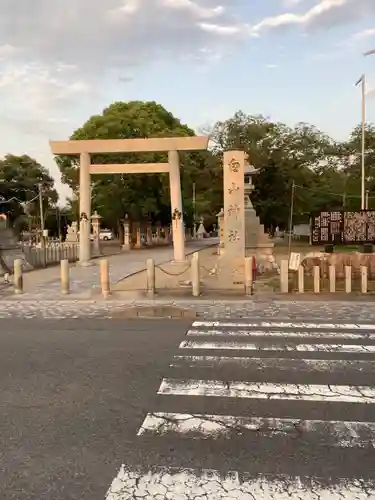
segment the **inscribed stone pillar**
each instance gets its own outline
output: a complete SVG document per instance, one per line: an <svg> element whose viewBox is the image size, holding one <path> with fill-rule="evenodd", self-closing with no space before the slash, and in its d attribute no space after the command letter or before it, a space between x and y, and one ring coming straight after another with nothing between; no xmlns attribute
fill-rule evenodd
<svg viewBox="0 0 375 500"><path fill-rule="evenodd" d="M152 246L153 242L153 238L152 227L150 224L148 224L146 230L146 242L148 246Z"/></svg>
<svg viewBox="0 0 375 500"><path fill-rule="evenodd" d="M80 207L80 225L79 248L79 263L84 266L89 264L91 256L90 239L90 228L91 206L90 172L90 155L87 153L81 153L80 158L80 175L79 173L80 185L79 199Z"/></svg>
<svg viewBox="0 0 375 500"><path fill-rule="evenodd" d="M224 230L224 208L221 208L220 212L217 215L218 231L220 239L219 247L222 248L224 248L224 237L225 239Z"/></svg>
<svg viewBox="0 0 375 500"><path fill-rule="evenodd" d="M244 178L245 152L241 151L228 151L224 153L224 236L225 259L236 264L243 265L245 254L245 221L244 198Z"/></svg>
<svg viewBox="0 0 375 500"><path fill-rule="evenodd" d="M157 223L156 230L156 244L160 244L161 236L161 230L160 223Z"/></svg>
<svg viewBox="0 0 375 500"><path fill-rule="evenodd" d="M135 248L140 249L141 247L141 228L140 223L137 223L136 226L136 239Z"/></svg>
<svg viewBox="0 0 375 500"><path fill-rule="evenodd" d="M128 216L126 213L125 218L123 221L124 237L122 248L124 251L130 250L131 246L130 235L130 228Z"/></svg>
<svg viewBox="0 0 375 500"><path fill-rule="evenodd" d="M100 224L101 216L95 211L93 215L91 216L93 235L93 246L94 254L96 255L100 255L101 251L100 246Z"/></svg>
<svg viewBox="0 0 375 500"><path fill-rule="evenodd" d="M171 208L172 216L172 232L174 252L174 261L179 262L185 261L185 244L184 231L183 214L180 175L180 170L179 155L178 151L169 151L168 156L170 173L169 171L170 185Z"/></svg>

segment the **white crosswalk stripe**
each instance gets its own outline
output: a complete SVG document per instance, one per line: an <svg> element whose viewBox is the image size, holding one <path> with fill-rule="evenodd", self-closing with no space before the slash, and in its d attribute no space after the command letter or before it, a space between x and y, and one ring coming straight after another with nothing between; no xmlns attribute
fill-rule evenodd
<svg viewBox="0 0 375 500"><path fill-rule="evenodd" d="M242 474L232 471L223 476L216 470L207 470L197 471L193 469L183 469L157 468L144 474L138 471L122 466L117 476L114 480L108 492L106 500L130 500L134 499L157 500L266 500L286 500L290 499L303 500L337 500L338 498L346 500L370 500L375 498L375 489L363 481L341 479L334 485L330 486L316 478L307 478L276 476L272 477L264 476L253 477L249 474Z"/></svg>
<svg viewBox="0 0 375 500"><path fill-rule="evenodd" d="M318 443L337 449L375 449L375 443L375 325L273 321L232 322L228 321L195 321L170 363L169 371L161 382L156 397L161 399L158 407L148 413L138 431L140 439L147 437L155 438L231 440L240 437L272 440L303 436L306 442L314 446ZM174 474L186 486L175 492L176 496L183 493L188 500L201 492L202 498L261 499L301 498L341 498L346 499L375 498L374 485L366 486L368 496L363 496L356 481L344 480L331 490L305 478L293 477L280 479L263 477L259 479L224 477L216 471L211 471L211 480L207 481L208 473L188 470L176 472L169 470L160 473L148 472L141 481L151 481L159 494L165 494L163 476L169 483L169 488L174 482ZM118 486L129 481L132 473L123 467L115 481ZM126 497L117 496L112 488L106 500L121 500ZM226 498L213 489L225 485L222 491L230 492ZM289 491L285 490L285 483L289 483Z"/></svg>

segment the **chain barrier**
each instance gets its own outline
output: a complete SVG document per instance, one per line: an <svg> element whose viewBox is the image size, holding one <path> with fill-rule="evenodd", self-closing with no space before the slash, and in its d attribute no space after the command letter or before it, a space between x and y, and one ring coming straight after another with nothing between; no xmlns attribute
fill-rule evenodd
<svg viewBox="0 0 375 500"><path fill-rule="evenodd" d="M209 275L212 275L210 276L217 274L217 271L214 266L213 268L209 269L204 266L200 264L199 267Z"/></svg>
<svg viewBox="0 0 375 500"><path fill-rule="evenodd" d="M183 271L175 273L169 272L164 269L159 265L155 265L155 269L159 269L161 271L165 274L169 276L179 276L185 273L190 269L191 265L190 262L185 269Z"/></svg>

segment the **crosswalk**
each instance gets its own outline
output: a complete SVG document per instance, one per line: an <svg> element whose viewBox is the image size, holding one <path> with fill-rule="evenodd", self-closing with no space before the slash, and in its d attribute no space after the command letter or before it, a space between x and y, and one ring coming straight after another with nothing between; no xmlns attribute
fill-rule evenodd
<svg viewBox="0 0 375 500"><path fill-rule="evenodd" d="M260 321L195 321L180 344L158 389L155 407L150 409L138 431L138 438L143 439L223 442L223 450L228 442L241 439L241 447L253 445L254 440L280 444L293 449L294 443L300 442L326 453L329 449L373 452L375 445L375 325L330 323ZM141 498L173 498L177 499L204 498L253 499L314 498L375 499L375 482L369 484L357 477L336 479L331 483L312 477L259 474L232 471L225 475L217 470L169 469L158 468L149 471L140 478L146 495ZM123 486L131 483L137 474L123 466L108 493L107 500L122 500L138 496L120 496L115 492L127 490Z"/></svg>

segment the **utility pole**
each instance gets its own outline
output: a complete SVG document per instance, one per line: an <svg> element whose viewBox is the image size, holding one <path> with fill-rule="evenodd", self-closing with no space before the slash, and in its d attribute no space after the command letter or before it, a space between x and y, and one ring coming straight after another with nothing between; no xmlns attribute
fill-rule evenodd
<svg viewBox="0 0 375 500"><path fill-rule="evenodd" d="M361 150L361 210L365 210L365 131L366 109L366 85L365 81L366 79L364 73L356 83L357 87L361 82L361 88L362 100L361 104L362 118L362 129Z"/></svg>
<svg viewBox="0 0 375 500"><path fill-rule="evenodd" d="M288 257L290 260L291 249L292 239L293 221L294 201L295 187L295 183L293 179L291 193L290 214L289 222L289 226L288 253Z"/></svg>
<svg viewBox="0 0 375 500"><path fill-rule="evenodd" d="M39 195L39 199L40 217L40 224L42 235L44 234L44 220L43 201L43 188L41 183L38 184Z"/></svg>
<svg viewBox="0 0 375 500"><path fill-rule="evenodd" d="M46 266L45 241L44 231L45 227L44 222L43 199L43 188L42 183L38 183L39 197L40 218L41 236L40 241L43 249L43 253L44 267Z"/></svg>
<svg viewBox="0 0 375 500"><path fill-rule="evenodd" d="M193 191L192 196L193 214L193 236L195 240L197 235L196 228L196 186L194 181L192 187Z"/></svg>
<svg viewBox="0 0 375 500"><path fill-rule="evenodd" d="M38 184L39 194L39 203L40 221L40 229L42 232L43 235L44 227L44 221L43 202L43 188L42 183L40 183Z"/></svg>

